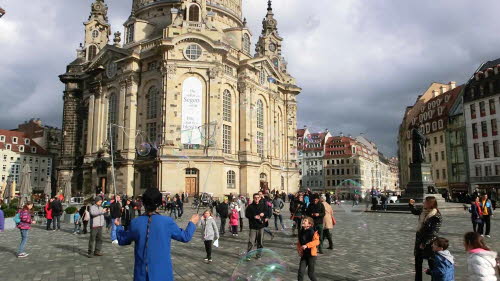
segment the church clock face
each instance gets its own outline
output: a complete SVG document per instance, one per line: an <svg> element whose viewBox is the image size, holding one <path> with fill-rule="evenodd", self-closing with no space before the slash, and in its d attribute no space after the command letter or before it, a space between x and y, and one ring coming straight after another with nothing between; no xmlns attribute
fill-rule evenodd
<svg viewBox="0 0 500 281"><path fill-rule="evenodd" d="M276 45L273 43L272 42L269 46L269 50L273 52L276 51Z"/></svg>
<svg viewBox="0 0 500 281"><path fill-rule="evenodd" d="M107 77L111 79L112 78L116 75L117 71L117 66L116 62L110 62L107 67L106 72Z"/></svg>

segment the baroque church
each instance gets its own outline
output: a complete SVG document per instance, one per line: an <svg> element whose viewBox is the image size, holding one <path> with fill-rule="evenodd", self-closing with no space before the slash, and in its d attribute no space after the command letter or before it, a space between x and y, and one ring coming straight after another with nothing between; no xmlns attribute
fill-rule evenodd
<svg viewBox="0 0 500 281"><path fill-rule="evenodd" d="M96 192L119 193L136 196L142 194L147 187L157 187L164 193L186 192L191 195L206 192L219 196L226 194L251 194L261 189L295 192L299 189L296 138L297 96L301 90L287 70L287 64L282 54L282 42L270 0L262 26L262 30L253 54L251 45L252 35L242 14L242 0L133 0L131 13L124 25L126 33L115 32L112 44L108 40L112 33L108 18L108 8L104 0L96 0L92 3L90 16L86 22L84 42L77 51L77 57L59 78L64 84L63 138L58 183L72 182L73 191L88 194Z"/></svg>

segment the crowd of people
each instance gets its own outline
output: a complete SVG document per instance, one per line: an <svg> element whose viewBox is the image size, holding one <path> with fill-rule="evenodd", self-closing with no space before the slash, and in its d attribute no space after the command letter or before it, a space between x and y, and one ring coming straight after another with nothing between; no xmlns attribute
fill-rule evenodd
<svg viewBox="0 0 500 281"><path fill-rule="evenodd" d="M309 190L291 195L277 192L260 191L251 197L230 195L214 202L215 215L209 207L199 215L193 215L183 230L177 225L176 220L183 215L183 204L188 200L187 196L171 196L161 194L158 189L150 188L139 198L130 198L118 195L108 199L99 195L91 202L86 202L74 215L74 234L90 234L87 253L89 258L102 256L103 233L107 232L112 244L123 246L135 242L134 280L173 280L173 271L170 253L171 239L186 243L190 241L199 227L206 254L203 262L212 263L214 258L212 247L218 247L220 237L224 236L228 228L231 235L237 237L247 226L248 232L246 260L250 261L254 257L248 254L256 249L255 259L261 257L266 232L273 240L276 231L282 231L286 229L283 216L286 201L288 200L292 232L300 259L297 280L303 280L308 276L310 280L317 280L315 268L318 257L327 250L332 250L334 245L332 234L336 221L331 204L336 200L328 193L322 194L314 193ZM415 281L421 281L423 273L431 275L434 281L454 281L454 267L455 261L449 250L449 241L438 234L443 220L435 197L430 196L425 199L422 209L416 208L412 200L409 205L412 213L419 216L417 226L414 251L415 261ZM496 280L496 254L487 247L485 239L490 237L490 226L493 213L492 204L484 194L472 201L469 209L474 230L463 235L464 247L468 254L467 264L470 280ZM18 257L23 258L29 256L25 251L31 226L34 222L32 214L33 202L27 202L14 218L21 235L21 241L18 248ZM60 230L60 220L63 210L60 198L55 197L48 201L44 209L47 221L46 230L51 231ZM423 260L427 260L429 268L423 271ZM160 215L161 210L170 216ZM328 242L328 248L324 242L325 238ZM216 218L220 219L219 226Z"/></svg>

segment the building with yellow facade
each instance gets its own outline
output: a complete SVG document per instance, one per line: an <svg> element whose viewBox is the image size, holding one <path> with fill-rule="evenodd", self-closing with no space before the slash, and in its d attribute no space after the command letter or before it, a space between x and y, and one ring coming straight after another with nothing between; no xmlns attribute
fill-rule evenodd
<svg viewBox="0 0 500 281"><path fill-rule="evenodd" d="M250 194L262 188L291 192L298 190L298 174L296 149L296 97L301 91L287 69L287 64L282 55L282 42L270 0L263 23L263 27L254 52L251 47L252 35L242 14L242 0L133 0L131 15L124 24L125 30L123 45L120 32L114 33L113 46L107 43L112 32L107 17L108 9L103 0L95 0L89 19L85 24L85 42L77 52L77 57L60 77L65 86L61 161L58 171L58 183L71 181L75 189L88 193L101 190L108 193L121 193L139 196L147 187L158 187L164 192L195 194L201 192L209 192L219 196L223 194Z"/></svg>

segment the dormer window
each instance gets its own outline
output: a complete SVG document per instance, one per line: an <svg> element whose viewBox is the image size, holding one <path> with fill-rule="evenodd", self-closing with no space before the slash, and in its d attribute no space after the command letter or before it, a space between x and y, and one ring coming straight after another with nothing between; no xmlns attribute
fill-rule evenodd
<svg viewBox="0 0 500 281"><path fill-rule="evenodd" d="M18 140L18 138L16 137L12 137L12 142L15 144L17 144Z"/></svg>
<svg viewBox="0 0 500 281"><path fill-rule="evenodd" d="M88 57L87 55L88 60L91 60L96 56L97 52L97 47L93 45L92 45L90 46L89 46L87 51L88 53Z"/></svg>
<svg viewBox="0 0 500 281"><path fill-rule="evenodd" d="M6 150L11 150L11 144L7 144L6 146Z"/></svg>
<svg viewBox="0 0 500 281"><path fill-rule="evenodd" d="M128 44L134 41L135 26L132 22L132 24L128 25L127 29L126 38L126 44Z"/></svg>
<svg viewBox="0 0 500 281"><path fill-rule="evenodd" d="M242 42L243 46L243 51L248 54L250 54L251 44L250 40L250 36L249 35L245 33L243 36Z"/></svg>
<svg viewBox="0 0 500 281"><path fill-rule="evenodd" d="M25 139L25 145L29 145L30 143L30 139Z"/></svg>
<svg viewBox="0 0 500 281"><path fill-rule="evenodd" d="M20 145L19 148L19 152L24 152L24 145Z"/></svg>
<svg viewBox="0 0 500 281"><path fill-rule="evenodd" d="M198 5L194 4L189 7L189 14L188 21L200 22L200 8Z"/></svg>
<svg viewBox="0 0 500 281"><path fill-rule="evenodd" d="M32 147L31 150L32 153L36 153L37 151L36 147ZM30 162L32 160L30 157Z"/></svg>
<svg viewBox="0 0 500 281"><path fill-rule="evenodd" d="M99 31L95 30L93 30L92 33L92 38L94 38L94 39L98 37L99 35Z"/></svg>
<svg viewBox="0 0 500 281"><path fill-rule="evenodd" d="M5 137L6 136L2 135L0 137L0 142L5 142Z"/></svg>

